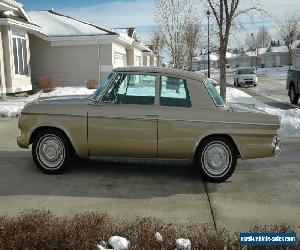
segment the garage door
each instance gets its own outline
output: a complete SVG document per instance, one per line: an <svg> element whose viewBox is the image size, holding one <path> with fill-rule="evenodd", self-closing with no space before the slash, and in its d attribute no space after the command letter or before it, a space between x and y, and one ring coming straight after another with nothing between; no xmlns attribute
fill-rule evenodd
<svg viewBox="0 0 300 250"><path fill-rule="evenodd" d="M122 67L126 66L127 62L126 64L126 55L119 53L115 53L114 58L114 67Z"/></svg>
<svg viewBox="0 0 300 250"><path fill-rule="evenodd" d="M136 56L135 65L136 66L141 66L142 64L141 56Z"/></svg>

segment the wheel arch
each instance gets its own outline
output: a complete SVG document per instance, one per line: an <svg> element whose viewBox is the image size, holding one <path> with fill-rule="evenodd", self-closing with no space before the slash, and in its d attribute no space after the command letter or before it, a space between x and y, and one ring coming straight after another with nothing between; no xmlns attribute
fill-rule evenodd
<svg viewBox="0 0 300 250"><path fill-rule="evenodd" d="M63 134L68 141L71 147L71 149L72 153L76 153L75 147L74 146L70 138L66 132L62 129L58 127L52 126L40 126L36 128L35 128L31 134L30 137L29 141L29 145L33 143L33 141L34 137L38 134L43 131L51 130L55 130L58 131Z"/></svg>
<svg viewBox="0 0 300 250"><path fill-rule="evenodd" d="M236 142L235 141L232 136L231 136L227 134L217 133L215 134L211 134L207 135L200 139L196 146L193 157L194 161L195 160L200 149L204 141L211 138L224 138L230 141L235 148L237 153L237 157L240 158L241 156L240 151L238 147Z"/></svg>

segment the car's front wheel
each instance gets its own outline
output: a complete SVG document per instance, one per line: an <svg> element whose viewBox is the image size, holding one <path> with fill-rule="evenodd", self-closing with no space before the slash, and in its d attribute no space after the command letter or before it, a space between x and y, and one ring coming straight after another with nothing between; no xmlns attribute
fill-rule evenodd
<svg viewBox="0 0 300 250"><path fill-rule="evenodd" d="M70 158L70 144L68 140L65 135L61 132L57 130L53 129L47 129L49 130L44 130L37 133L33 139L32 151L32 155L35 163L38 168L43 172L49 174L56 174L62 172L66 167Z"/></svg>
<svg viewBox="0 0 300 250"><path fill-rule="evenodd" d="M289 88L290 103L291 102L293 104L298 104L299 96L296 92L295 87L292 83Z"/></svg>
<svg viewBox="0 0 300 250"><path fill-rule="evenodd" d="M199 146L200 146L196 159L197 164L204 179L213 182L222 182L228 179L233 173L235 169L237 162L237 151L235 145L228 138L224 137L212 137L204 140Z"/></svg>

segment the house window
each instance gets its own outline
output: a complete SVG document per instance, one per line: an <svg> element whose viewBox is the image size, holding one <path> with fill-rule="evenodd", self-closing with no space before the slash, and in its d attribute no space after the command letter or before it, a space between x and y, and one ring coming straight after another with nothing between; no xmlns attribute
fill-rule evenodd
<svg viewBox="0 0 300 250"><path fill-rule="evenodd" d="M119 53L115 52L114 57L114 66L117 67L122 67L126 66L126 55L124 54Z"/></svg>
<svg viewBox="0 0 300 250"><path fill-rule="evenodd" d="M13 42L13 55L15 74L18 75L28 75L28 60L27 45L27 41L25 38L21 37L17 37L13 36L12 40Z"/></svg>

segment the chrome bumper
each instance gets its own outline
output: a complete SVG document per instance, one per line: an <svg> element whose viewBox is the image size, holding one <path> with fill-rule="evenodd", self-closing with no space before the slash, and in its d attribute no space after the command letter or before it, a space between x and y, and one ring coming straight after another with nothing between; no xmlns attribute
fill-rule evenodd
<svg viewBox="0 0 300 250"><path fill-rule="evenodd" d="M273 146L274 146L273 150L273 154L276 158L277 157L280 155L281 151L281 143L280 141L276 136L273 140Z"/></svg>

